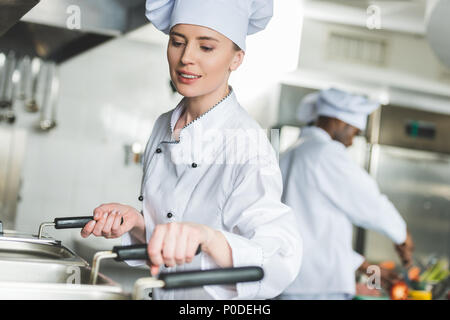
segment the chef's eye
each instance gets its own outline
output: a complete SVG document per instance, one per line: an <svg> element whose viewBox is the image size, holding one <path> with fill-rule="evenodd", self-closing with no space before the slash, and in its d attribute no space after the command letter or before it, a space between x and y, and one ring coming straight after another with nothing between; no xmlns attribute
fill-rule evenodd
<svg viewBox="0 0 450 320"><path fill-rule="evenodd" d="M175 40L172 40L172 45L175 47L179 47L183 45L183 43Z"/></svg>
<svg viewBox="0 0 450 320"><path fill-rule="evenodd" d="M201 49L206 52L210 52L211 51L215 49L210 47L205 46L201 46Z"/></svg>

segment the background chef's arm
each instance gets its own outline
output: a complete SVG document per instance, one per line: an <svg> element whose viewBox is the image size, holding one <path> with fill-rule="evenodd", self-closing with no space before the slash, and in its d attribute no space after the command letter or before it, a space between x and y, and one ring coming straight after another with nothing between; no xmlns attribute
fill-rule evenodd
<svg viewBox="0 0 450 320"><path fill-rule="evenodd" d="M265 165L248 163L241 165L236 175L232 193L226 201L222 210L223 214L223 224L229 232L221 231L227 240L230 247L234 267L247 266L261 266L266 274L261 282L243 283L236 284L234 296L226 296L223 287L214 286L204 288L214 297L220 299L260 299L273 298L282 292L296 277L300 268L302 253L302 242L293 212L290 208L281 203L282 184L280 171L274 156L268 160ZM204 260L202 264L206 266L208 261ZM214 267L211 263L208 267Z"/></svg>
<svg viewBox="0 0 450 320"><path fill-rule="evenodd" d="M374 230L387 236L396 244L401 244L405 242L407 233L406 227L406 223L393 205L385 195L381 194L379 189L374 179L364 170L355 163L344 150L342 150L335 145L330 145L322 150L321 155L318 160L314 171L317 183L319 188L337 208L351 220L353 224L365 228Z"/></svg>
<svg viewBox="0 0 450 320"><path fill-rule="evenodd" d="M407 236L405 242L400 244L396 244L395 248L401 260L403 265L406 267L410 267L411 266L413 262L413 258L414 244L412 238L412 237L409 231L407 231Z"/></svg>

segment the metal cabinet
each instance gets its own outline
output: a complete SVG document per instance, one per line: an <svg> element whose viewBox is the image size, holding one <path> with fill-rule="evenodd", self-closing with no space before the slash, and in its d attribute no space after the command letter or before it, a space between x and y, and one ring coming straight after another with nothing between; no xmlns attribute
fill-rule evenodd
<svg viewBox="0 0 450 320"><path fill-rule="evenodd" d="M450 257L450 155L421 151L389 146L377 145L374 149L372 155L372 172L381 190L391 201L404 218L414 240L416 256L425 258L431 254ZM365 244L364 253L369 260L378 261L389 259L398 261L391 241L385 237L373 231L367 231Z"/></svg>
<svg viewBox="0 0 450 320"><path fill-rule="evenodd" d="M367 132L368 140L371 144L371 150L369 154L368 169L370 173L376 180L381 190L392 202L404 218L413 237L416 249L415 253L417 257L424 257L434 254L445 257L450 257L450 116L392 105L384 106L371 115ZM365 233L360 230L358 242L363 245L359 248L368 259L376 261L388 259L398 261L391 241L384 237L370 230Z"/></svg>

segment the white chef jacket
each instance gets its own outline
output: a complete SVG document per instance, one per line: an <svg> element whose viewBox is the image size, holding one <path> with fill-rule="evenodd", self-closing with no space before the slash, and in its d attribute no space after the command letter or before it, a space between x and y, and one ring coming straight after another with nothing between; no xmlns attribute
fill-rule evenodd
<svg viewBox="0 0 450 320"><path fill-rule="evenodd" d="M282 180L275 153L264 133L256 137L254 133L262 131L260 127L239 104L232 89L227 97L200 117L183 128L180 134L180 143L173 140L173 129L184 108L184 98L173 111L162 114L157 120L147 145L144 157L143 202L143 213L146 229L146 238L148 242L156 224L185 221L204 224L221 231L226 238L232 250L233 266L261 266L266 274L261 281L218 286L206 286L195 289L154 290L153 299L263 299L275 297L285 289L297 276L301 262L302 251L300 231L295 225L295 217L291 209L281 202ZM220 268L207 254L201 253L189 264L168 268L162 266L161 272ZM135 240L128 233L123 236L123 245L135 244ZM136 265L140 262L132 261L130 265ZM245 130L252 133L246 135Z"/></svg>
<svg viewBox="0 0 450 320"><path fill-rule="evenodd" d="M283 192L282 201L294 210L303 240L303 260L300 272L295 281L285 290L284 295L305 295L331 293L349 294L355 295L355 272L365 259L352 249L352 224L382 233L398 244L403 243L406 239L406 224L391 202L381 194L377 185L367 172L357 165L350 157L343 144L333 140L327 132L320 128L314 126L301 129L299 140L293 146L280 156L280 166L283 177Z"/></svg>

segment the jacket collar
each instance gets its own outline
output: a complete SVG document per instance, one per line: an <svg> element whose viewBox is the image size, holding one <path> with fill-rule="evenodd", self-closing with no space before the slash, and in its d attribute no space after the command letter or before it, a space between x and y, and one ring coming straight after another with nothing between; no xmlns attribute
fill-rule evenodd
<svg viewBox="0 0 450 320"><path fill-rule="evenodd" d="M180 133L180 143L183 138L183 135L189 134L193 134L193 131L202 127L202 130L216 130L221 129L231 116L235 108L238 104L236 96L231 86L230 87L230 93L223 99L204 113L183 127ZM176 123L180 117L185 107L186 98L183 98L171 114L170 126L171 136L172 137Z"/></svg>
<svg viewBox="0 0 450 320"><path fill-rule="evenodd" d="M198 165L202 163L208 163L214 159L222 150L226 140L227 128L227 124L235 119L240 108L236 96L231 88L230 94L202 115L187 125L181 130L179 141L175 141L172 136L173 129L183 110L185 100L184 98L172 112L170 122L168 126L170 141L162 141L169 144L172 160L175 164L189 164L194 162Z"/></svg>
<svg viewBox="0 0 450 320"><path fill-rule="evenodd" d="M304 139L307 138L313 137L323 141L331 141L332 139L330 135L324 130L323 129L316 126L308 126L310 127L305 127L301 129L300 138Z"/></svg>

